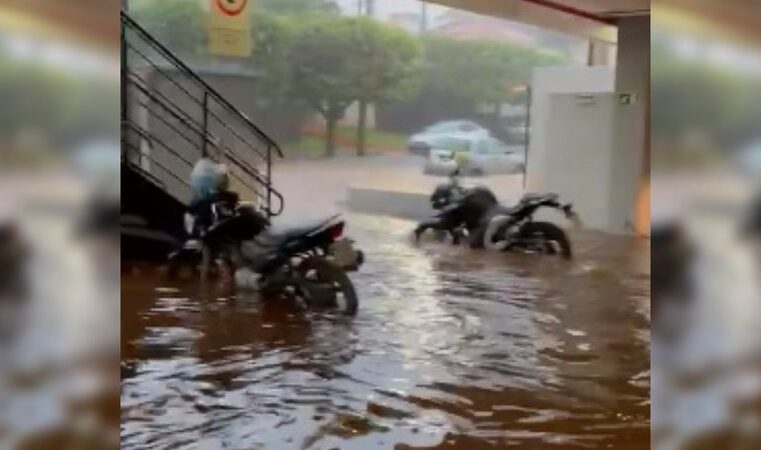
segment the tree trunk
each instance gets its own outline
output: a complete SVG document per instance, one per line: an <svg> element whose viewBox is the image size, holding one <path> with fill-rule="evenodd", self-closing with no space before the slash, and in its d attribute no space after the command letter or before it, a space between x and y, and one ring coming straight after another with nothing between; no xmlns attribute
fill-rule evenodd
<svg viewBox="0 0 761 450"><path fill-rule="evenodd" d="M356 146L357 156L364 156L366 153L366 133L367 111L368 103L364 100L360 100L358 106L358 113L359 111L358 119L356 141Z"/></svg>
<svg viewBox="0 0 761 450"><path fill-rule="evenodd" d="M336 133L337 119L332 117L326 119L326 138L325 157L332 157L335 155L336 143L335 141L336 137Z"/></svg>

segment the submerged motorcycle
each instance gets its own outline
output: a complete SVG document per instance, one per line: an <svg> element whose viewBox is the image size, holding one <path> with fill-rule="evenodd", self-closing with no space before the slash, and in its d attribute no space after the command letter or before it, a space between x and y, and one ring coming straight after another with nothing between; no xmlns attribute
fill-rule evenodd
<svg viewBox="0 0 761 450"><path fill-rule="evenodd" d="M488 188L481 186L466 188L459 183L459 173L455 171L448 182L437 187L430 199L432 206L437 212L434 217L419 224L415 231L416 238L429 229L445 231L451 235L454 243L458 244L461 238L467 238L472 248L485 248L503 251L521 251L551 254L559 254L565 258L572 257L571 244L565 231L553 223L534 220L534 215L540 208L547 207L559 210L569 219L577 220L571 204L560 204L557 194L527 194L513 207L500 205L497 198Z"/></svg>
<svg viewBox="0 0 761 450"><path fill-rule="evenodd" d="M235 280L238 287L256 289L266 297L295 298L309 308L336 308L348 315L356 314L358 307L358 298L347 272L358 270L364 261L364 253L354 248L353 241L343 235L345 222L338 216L297 227L279 230L274 229L267 217L250 204L233 202L230 198L211 203L212 225L205 230L199 232L191 214L186 215L186 228L193 237L169 257L170 274L175 274L183 264L200 264L203 278L208 274L212 261L219 261L235 273Z"/></svg>
<svg viewBox="0 0 761 450"><path fill-rule="evenodd" d="M575 215L570 204L561 205L556 194L525 194L515 206L509 207L500 207L492 214L487 223L483 238L483 244L485 248L502 251L513 250L554 255L558 254L567 259L572 257L571 244L566 232L558 226L550 222L538 221L532 219L537 210L543 207L547 207L561 210L567 219L575 220Z"/></svg>

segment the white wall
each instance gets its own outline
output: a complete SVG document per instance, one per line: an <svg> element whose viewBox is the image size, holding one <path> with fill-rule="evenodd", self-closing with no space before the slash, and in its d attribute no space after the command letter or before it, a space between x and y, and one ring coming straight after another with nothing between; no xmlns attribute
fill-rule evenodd
<svg viewBox="0 0 761 450"><path fill-rule="evenodd" d="M591 67L574 67L540 68L534 70L531 85L532 90L530 144L529 142L527 186L528 191L541 191L546 190L546 163L551 150L547 148L548 126L548 120L551 110L550 95L561 93L590 93L613 92L614 88L615 74L612 68L604 66L595 66Z"/></svg>
<svg viewBox="0 0 761 450"><path fill-rule="evenodd" d="M612 150L616 136L616 124L617 98L614 93L564 94L550 94L550 109L547 120L546 147L551 150L544 167L545 182L542 190L559 194L562 202L572 202L585 228L616 232L624 231L623 224L611 220L611 204L614 191L618 190L619 180L614 170L615 156Z"/></svg>
<svg viewBox="0 0 761 450"><path fill-rule="evenodd" d="M622 18L618 24L617 68L600 67L536 69L534 73L532 85L533 91L527 186L531 191L554 191L576 203L586 224L590 227L612 232L634 232L637 196L641 188L649 183L649 78L650 36L649 17ZM582 107L579 98L579 94L593 94L594 106ZM621 102L620 94L630 94L633 101L627 105Z"/></svg>

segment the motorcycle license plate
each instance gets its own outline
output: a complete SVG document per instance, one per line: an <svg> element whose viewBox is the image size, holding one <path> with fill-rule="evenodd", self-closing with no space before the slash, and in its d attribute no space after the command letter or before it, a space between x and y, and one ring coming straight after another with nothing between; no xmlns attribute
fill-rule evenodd
<svg viewBox="0 0 761 450"><path fill-rule="evenodd" d="M333 243L329 248L329 253L332 257L335 263L339 266L346 269L357 268L360 264L360 252L355 249L351 240L344 238Z"/></svg>

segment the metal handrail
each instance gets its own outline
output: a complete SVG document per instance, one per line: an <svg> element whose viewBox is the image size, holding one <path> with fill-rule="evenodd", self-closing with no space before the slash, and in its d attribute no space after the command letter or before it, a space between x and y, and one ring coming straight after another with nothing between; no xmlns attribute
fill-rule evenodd
<svg viewBox="0 0 761 450"><path fill-rule="evenodd" d="M216 114L208 110L208 105L197 99L186 89L172 79L172 77L159 67L153 64L147 56L128 43L125 43L125 48L128 48L136 53L153 67L156 71L186 94L196 105L206 109L207 114L209 114L248 147L257 155L266 160L270 156L262 153L256 148L256 146L243 137L232 127L223 120ZM236 114L243 114L241 113L236 111ZM135 74L131 70L130 73ZM270 145L268 141L266 145Z"/></svg>
<svg viewBox="0 0 761 450"><path fill-rule="evenodd" d="M282 151L278 144L257 126L243 113L235 107L174 54L150 34L141 26L123 11L120 12L122 22L128 24L130 28L134 29L148 42L165 57L180 68L189 75L194 82L203 88L203 90L213 97L230 112L232 112L247 124L255 133L259 137L267 142L267 144L275 149L280 157L284 157Z"/></svg>
<svg viewBox="0 0 761 450"><path fill-rule="evenodd" d="M169 146L157 136L133 122L128 110L129 87L134 86L146 100L138 99L136 103L150 116L158 120L202 155L208 155L209 145L215 150L216 155L228 161L243 174L231 172L233 176L265 203L268 214L277 216L284 210L284 198L272 185L272 152L283 158L282 151L278 144L182 61L127 14L121 10L122 36L122 122L127 128L148 141L159 145L186 167L191 164L187 152ZM202 122L193 118L188 112L161 92L159 88L153 88L137 71L128 69L128 52L134 52L148 64L144 67L158 73L178 89L178 93L202 108L203 116ZM184 85L166 71L164 65L129 42L127 28L136 33L138 41L147 44L146 49L151 49L182 75L182 80L192 81L192 85ZM228 130L222 134L230 138L220 139L209 132L209 116ZM264 160L266 173L256 169L259 163L244 156L245 147ZM241 128L236 129L235 122L247 128L259 142L255 144L240 134ZM153 163L183 184L188 185L180 176L150 157ZM138 148L123 137L123 142L130 148L139 152ZM211 108L210 99L220 108L216 114ZM273 200L277 200L278 208L273 208ZM235 142L237 150L228 145ZM217 113L221 114L228 120L223 120Z"/></svg>
<svg viewBox="0 0 761 450"><path fill-rule="evenodd" d="M177 111L165 103L172 104L160 94L156 95L139 83L133 84L154 103L159 106L167 113L215 147L221 154L231 161L247 175L266 187L269 192L277 198L280 205L278 211L272 214L276 215L281 213L284 204L282 195L271 187L271 183L264 179L260 172L241 159L227 148L218 146L215 142L212 135L197 128L191 118L181 116L182 111ZM129 126L137 131L140 135L149 140L156 140L173 155L190 167L193 164L147 131L129 121ZM155 115L156 118L200 151L202 147L182 133L160 115ZM254 187L247 183L239 177L235 177L248 188L254 189ZM150 110L148 105L144 103L139 104ZM266 196L258 195L265 201ZM130 76L136 76L132 72Z"/></svg>

